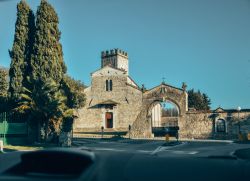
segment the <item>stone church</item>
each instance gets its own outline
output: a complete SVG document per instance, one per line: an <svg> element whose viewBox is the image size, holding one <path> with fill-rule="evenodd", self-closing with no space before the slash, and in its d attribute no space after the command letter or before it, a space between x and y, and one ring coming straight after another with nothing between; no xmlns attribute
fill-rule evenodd
<svg viewBox="0 0 250 181"><path fill-rule="evenodd" d="M183 83L181 88L174 87L163 82L159 85L151 89L145 89L144 86L139 86L129 75L129 60L128 53L119 49L108 50L101 53L101 68L91 73L91 85L85 89L86 101L85 107L78 110L78 117L75 121L74 126L74 132L100 132L101 128L105 132L128 132L133 137L149 138L157 135L155 131L159 128L179 127L179 136L182 138L211 138L230 139L238 137L238 133L250 134L250 109L234 110L225 110L221 108L211 111L207 111L203 112L194 110L188 108L188 95L186 91L186 85Z"/></svg>

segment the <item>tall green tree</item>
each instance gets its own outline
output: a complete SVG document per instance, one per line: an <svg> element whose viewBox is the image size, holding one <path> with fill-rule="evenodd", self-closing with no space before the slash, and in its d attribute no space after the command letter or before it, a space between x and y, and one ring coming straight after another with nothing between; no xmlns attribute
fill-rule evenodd
<svg viewBox="0 0 250 181"><path fill-rule="evenodd" d="M208 94L202 93L198 90L199 91L194 91L194 89L192 89L188 91L188 106L191 108L195 108L197 110L210 110L211 101L207 95Z"/></svg>
<svg viewBox="0 0 250 181"><path fill-rule="evenodd" d="M36 16L37 17L36 22L36 29L34 47L34 51L31 59L32 71L32 78L35 80L41 79L44 80L51 78L58 84L62 81L63 77L66 72L66 67L63 60L62 46L59 41L61 34L58 27L59 20L57 15L53 7L45 0L41 0L40 6L38 8Z"/></svg>
<svg viewBox="0 0 250 181"><path fill-rule="evenodd" d="M62 83L62 87L64 94L67 98L66 105L67 105L67 109L65 110L62 121L62 131L66 132L70 132L72 130L73 126L73 122L75 115L74 116L75 111L73 110L83 107L85 104L85 96L84 91L85 87L83 83L82 82L78 80L78 81L74 79L67 75L65 75L63 80Z"/></svg>
<svg viewBox="0 0 250 181"><path fill-rule="evenodd" d="M28 115L28 120L31 120L31 125L38 125L39 137L43 137L40 130L45 130L44 139L47 140L49 134L56 135L60 132L59 128L64 131L71 131L74 117L74 109L80 108L84 106L85 102L85 96L83 92L85 87L81 81L77 81L68 76L65 76L60 86L53 80L48 78L46 81L39 79L37 81L33 81L33 87L32 91L28 89L24 88L21 98L18 105L20 105L15 109L19 112Z"/></svg>
<svg viewBox="0 0 250 181"><path fill-rule="evenodd" d="M64 111L66 108L65 101L66 103L65 97L59 87L54 80L48 78L46 81L40 79L36 81L33 81L33 90L31 91L28 89L24 88L24 90L22 94L21 93L21 98L19 102L19 106L15 109L19 112L28 114L29 116L28 120L32 120L32 124L40 125L38 127L38 133L41 129L45 132L43 136L45 141L47 140L49 132L49 125L51 121L55 121L60 120L63 115ZM39 137L42 135L39 132Z"/></svg>
<svg viewBox="0 0 250 181"><path fill-rule="evenodd" d="M210 108L211 103L211 99L209 98L207 94L203 93L202 95L203 97L203 101L204 109L206 110L210 110L211 106Z"/></svg>
<svg viewBox="0 0 250 181"><path fill-rule="evenodd" d="M36 95L30 95L26 93L26 97L29 102L22 101L23 106L19 106L22 108L27 108L27 110L32 110L35 114L32 115L42 115L35 118L38 122L38 124L41 124L46 132L46 139L49 133L49 129L52 132L56 130L55 125L60 125L66 112L70 109L67 105L67 100L68 96L63 88L65 88L64 83L64 78L66 71L66 67L63 59L63 55L62 46L60 42L61 33L58 28L59 20L57 15L53 7L45 0L41 0L41 2L38 8L36 15L36 26L35 39L33 49L33 53L31 57L31 62L32 72L31 83L33 87L30 92L36 92ZM47 82L51 82L51 84L46 85L46 89L42 88L41 91L37 91L37 87L39 87L39 84L43 84ZM59 94L53 94L56 96L47 96L49 92L54 92L55 89ZM43 100L44 98L46 99L45 104L41 104L41 101L36 100ZM61 114L57 114L59 109ZM23 94L23 99L25 96ZM66 115L69 117L69 114Z"/></svg>
<svg viewBox="0 0 250 181"><path fill-rule="evenodd" d="M83 107L85 103L85 96L84 91L85 87L83 83L82 82L78 80L78 81L74 79L67 75L65 75L62 83L62 87L64 91L65 96L67 97L67 101L66 103L68 108L73 109L77 109Z"/></svg>
<svg viewBox="0 0 250 181"><path fill-rule="evenodd" d="M8 83L7 79L8 73L7 69L0 67L0 97L7 97Z"/></svg>
<svg viewBox="0 0 250 181"><path fill-rule="evenodd" d="M34 15L32 11L28 5L24 0L21 0L17 5L17 18L15 26L15 31L13 47L12 48L9 52L11 59L11 63L9 73L9 79L10 77L9 85L9 89L10 97L14 99L18 99L22 91L23 86L28 86L28 78L30 74L31 71L30 60L32 52L34 39L35 24L35 20Z"/></svg>
<svg viewBox="0 0 250 181"><path fill-rule="evenodd" d="M45 0L41 0L41 1L36 14L36 23L33 47L30 62L30 68L31 72L27 77L28 86L23 86L16 110L29 116L30 124L37 125L37 130L40 138L43 133L38 130L45 130L45 141L47 141L48 135L54 132L58 131L58 127L65 131L72 127L72 123L74 118L74 109L82 107L84 105L85 99L83 92L84 86L81 82L75 80L66 75L67 70L63 58L62 46L60 42L60 38L61 34L58 28L58 24L59 22L58 17L53 7Z"/></svg>
<svg viewBox="0 0 250 181"><path fill-rule="evenodd" d="M7 97L8 85L7 76L8 72L7 69L0 67L0 112L2 112L6 111Z"/></svg>

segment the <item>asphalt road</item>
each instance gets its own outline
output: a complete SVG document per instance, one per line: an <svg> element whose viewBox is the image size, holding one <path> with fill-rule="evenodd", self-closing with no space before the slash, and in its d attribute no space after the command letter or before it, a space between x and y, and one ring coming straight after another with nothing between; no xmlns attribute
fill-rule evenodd
<svg viewBox="0 0 250 181"><path fill-rule="evenodd" d="M183 142L180 144L170 144L163 141L141 140L126 140L114 141L106 140L84 139L78 139L73 143L76 145L74 149L81 150L90 150L95 153L96 157L94 176L94 180L122 180L126 181L133 180L203 180L249 180L250 176L250 160L235 158L234 154L235 150L250 148L250 144L238 144L230 142L208 142L204 141L200 142L193 141L189 142ZM20 161L20 156L23 152L14 152L0 155L0 173Z"/></svg>
<svg viewBox="0 0 250 181"><path fill-rule="evenodd" d="M142 140L124 142L100 141L95 141L95 142L83 139L77 142L81 149L89 149L94 151L98 155L105 159L100 168L105 168L105 171L98 174L99 180L178 180L228 180L237 180L246 178L246 180L250 180L250 164L248 159L248 161L237 159L233 156L234 152L239 149L250 148L250 144L238 144L230 142L210 142L204 141L198 142L194 141L188 142L183 142L177 145L173 144L174 145L169 144L164 141L140 141Z"/></svg>
<svg viewBox="0 0 250 181"><path fill-rule="evenodd" d="M106 152L106 154L113 154L116 152L120 153L143 154L159 156L164 157L184 157L188 156L197 157L220 156L230 156L238 149L246 148L250 148L250 144L239 144L228 141L183 141L178 144L170 144L174 142L170 142L155 140L136 140L114 141L94 139L79 139L74 142L80 149L89 149L94 151L94 152L102 154Z"/></svg>

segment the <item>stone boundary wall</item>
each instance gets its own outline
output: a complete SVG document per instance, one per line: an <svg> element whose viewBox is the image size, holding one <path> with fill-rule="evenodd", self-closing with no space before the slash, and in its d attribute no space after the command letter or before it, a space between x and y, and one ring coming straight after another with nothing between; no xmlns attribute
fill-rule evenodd
<svg viewBox="0 0 250 181"><path fill-rule="evenodd" d="M236 111L223 111L219 112L213 111L202 112L196 111L190 111L186 113L181 122L180 131L180 136L181 138L198 139L238 139L238 136L241 131L241 134L246 135L250 132L250 111L243 111L239 113ZM225 120L225 132L217 132L216 125L217 119L221 119Z"/></svg>
<svg viewBox="0 0 250 181"><path fill-rule="evenodd" d="M180 127L180 131L179 131L181 139L182 138L190 138L188 139L196 138L203 139L212 138L213 136L213 120L210 118L211 114L209 113L199 113L193 112L195 113L186 113L186 114L183 118Z"/></svg>

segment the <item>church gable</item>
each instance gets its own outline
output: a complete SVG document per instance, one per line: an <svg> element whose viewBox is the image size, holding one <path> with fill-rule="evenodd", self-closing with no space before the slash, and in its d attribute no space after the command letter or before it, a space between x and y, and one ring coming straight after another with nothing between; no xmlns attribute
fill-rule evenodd
<svg viewBox="0 0 250 181"><path fill-rule="evenodd" d="M181 94L183 93L183 89L177 88L164 83L163 83L159 85L149 90L148 90L144 93L145 95L154 93L155 94L160 93L158 94L168 93L166 92L171 93L176 93Z"/></svg>
<svg viewBox="0 0 250 181"><path fill-rule="evenodd" d="M92 77L101 76L113 76L126 75L126 72L122 70L114 68L109 66L106 66L96 71L91 74Z"/></svg>
<svg viewBox="0 0 250 181"><path fill-rule="evenodd" d="M225 110L223 108L219 107L213 111L217 113L221 112L225 112Z"/></svg>
<svg viewBox="0 0 250 181"><path fill-rule="evenodd" d="M133 79L129 76L127 78L127 82L128 84L133 86L134 87L139 88L139 87Z"/></svg>

